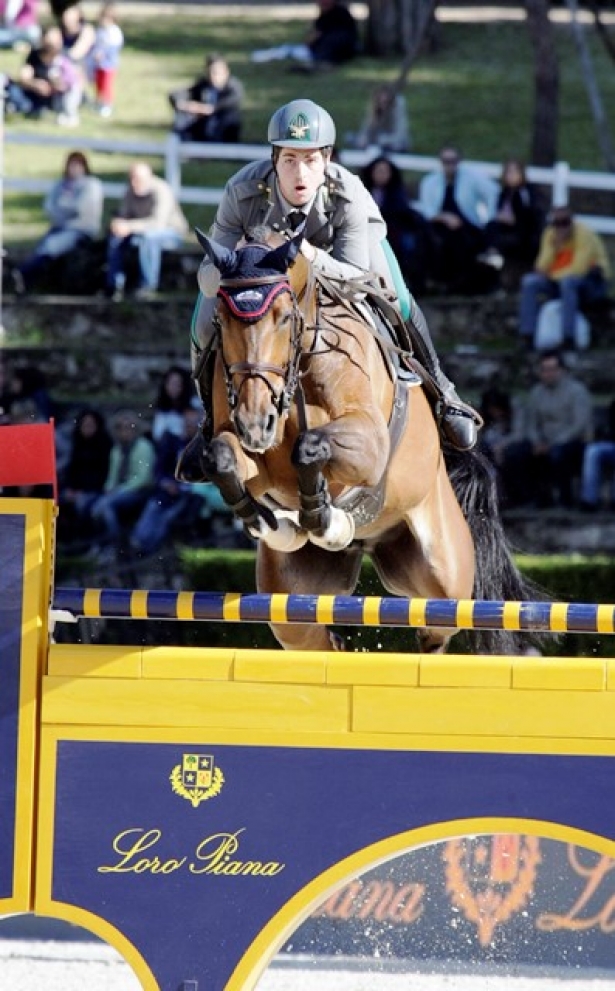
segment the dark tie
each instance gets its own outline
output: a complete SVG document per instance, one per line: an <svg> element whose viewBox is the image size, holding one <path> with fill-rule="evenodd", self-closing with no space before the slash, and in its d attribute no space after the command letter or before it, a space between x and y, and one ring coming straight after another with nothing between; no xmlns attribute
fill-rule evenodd
<svg viewBox="0 0 615 991"><path fill-rule="evenodd" d="M291 210L287 216L287 220L290 227L294 232L305 223L306 217L305 213L300 210Z"/></svg>

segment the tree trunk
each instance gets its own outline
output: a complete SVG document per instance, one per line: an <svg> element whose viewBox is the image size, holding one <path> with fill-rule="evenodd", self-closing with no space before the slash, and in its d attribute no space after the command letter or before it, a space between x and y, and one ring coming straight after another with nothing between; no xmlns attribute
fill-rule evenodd
<svg viewBox="0 0 615 991"><path fill-rule="evenodd" d="M549 17L549 0L526 0L527 22L534 53L534 87L535 93L530 160L533 164L543 166L552 166L557 158L558 118L559 112L559 72L554 33Z"/></svg>
<svg viewBox="0 0 615 991"><path fill-rule="evenodd" d="M571 26L580 61L582 74L590 105L596 131L597 140L602 152L607 167L610 172L615 172L615 149L608 119L604 108L584 30L578 20L578 6L576 0L566 0L566 4L570 12L571 18Z"/></svg>
<svg viewBox="0 0 615 991"><path fill-rule="evenodd" d="M437 0L368 0L369 8L366 35L366 47L368 54L376 56L401 54L406 55L417 50L417 41L422 42L428 28L434 23L433 14ZM431 13L426 20L426 9Z"/></svg>

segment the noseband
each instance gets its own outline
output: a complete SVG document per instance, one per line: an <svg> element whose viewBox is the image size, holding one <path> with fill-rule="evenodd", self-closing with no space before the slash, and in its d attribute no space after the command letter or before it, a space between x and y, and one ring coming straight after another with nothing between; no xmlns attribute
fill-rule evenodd
<svg viewBox="0 0 615 991"><path fill-rule="evenodd" d="M218 336L225 375L229 407L232 413L236 408L242 388L248 379L260 378L270 390L273 405L279 416L288 411L293 400L299 381L299 365L302 353L300 345L304 322L297 300L286 275L264 276L221 280L218 295L235 318L247 325L256 324L266 315L279 295L289 293L292 300L293 310L288 363L284 366L265 362L259 363L244 361L228 365L224 357L221 338L222 329L218 314L214 315L214 324ZM276 388L269 378L270 374L283 380L281 388ZM242 377L237 390L234 385L234 376Z"/></svg>

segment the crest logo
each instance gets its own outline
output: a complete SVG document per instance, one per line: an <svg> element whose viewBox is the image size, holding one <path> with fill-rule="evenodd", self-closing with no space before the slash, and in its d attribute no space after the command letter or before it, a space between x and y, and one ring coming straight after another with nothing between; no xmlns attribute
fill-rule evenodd
<svg viewBox="0 0 615 991"><path fill-rule="evenodd" d="M486 947L491 943L495 929L523 908L532 894L538 865L540 861L539 837L514 834L498 834L463 838L447 842L443 851L447 891L451 896L452 904L463 912L467 920L476 924L480 945Z"/></svg>
<svg viewBox="0 0 615 991"><path fill-rule="evenodd" d="M183 754L182 763L175 766L172 771L169 778L173 792L190 801L193 807L197 808L201 802L216 796L220 793L225 781L221 768L215 766L214 756L201 754Z"/></svg>
<svg viewBox="0 0 615 991"><path fill-rule="evenodd" d="M291 120L288 125L288 137L297 140L310 140L311 138L309 118L304 113L300 113Z"/></svg>

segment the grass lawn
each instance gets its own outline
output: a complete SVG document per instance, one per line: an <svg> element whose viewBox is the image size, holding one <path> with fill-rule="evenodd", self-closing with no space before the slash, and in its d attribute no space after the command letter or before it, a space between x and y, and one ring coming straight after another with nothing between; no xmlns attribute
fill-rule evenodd
<svg viewBox="0 0 615 991"><path fill-rule="evenodd" d="M275 20L267 7L247 7L240 17L225 12L225 7L181 8L171 13L166 6L153 16L149 7L137 16L134 5L122 20L126 41L119 73L114 117L105 121L84 110L79 130L70 132L78 149L80 135L116 139L163 139L172 118L166 95L170 90L189 83L200 70L204 56L211 51L223 52L246 88L244 141L263 142L270 113L280 104L297 96L307 96L326 106L337 121L339 137L359 124L369 92L378 82L396 77L398 60L361 58L334 72L308 77L291 73L280 63L253 65L249 57L252 50L304 37L306 18ZM440 26L438 50L421 56L412 72L407 90L414 146L417 154L434 154L444 141L458 142L468 158L498 161L510 154L528 155L532 100L532 56L524 22L474 24L446 22ZM576 168L604 170L570 29L563 25L556 29L562 77L559 156ZM7 243L23 243L37 237L45 227L40 196L4 194L4 236ZM67 150L6 144L4 174L34 177L57 177ZM615 128L615 71L591 31L591 48L605 106ZM237 166L202 162L186 165L183 174L186 185L221 185ZM104 179L123 180L130 158L91 153L92 169ZM13 117L7 127L22 131L62 133L53 120L32 122ZM189 206L185 210L191 222L207 227L213 214L210 208ZM2 52L2 69L10 73L17 69L25 56Z"/></svg>

